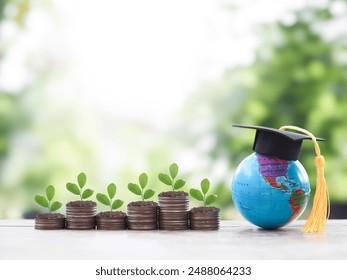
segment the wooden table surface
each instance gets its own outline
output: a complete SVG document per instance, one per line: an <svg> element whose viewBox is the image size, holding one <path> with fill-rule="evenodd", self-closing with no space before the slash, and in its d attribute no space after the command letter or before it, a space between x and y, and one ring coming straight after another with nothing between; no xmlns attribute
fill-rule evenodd
<svg viewBox="0 0 347 280"><path fill-rule="evenodd" d="M247 260L252 259L257 260L288 259L292 260L301 259L342 259L347 260L347 220L329 220L325 233L317 234L306 234L301 231L304 221L297 221L281 229L272 231L259 229L245 221L222 221L220 230L207 232L193 231L101 231L94 230L88 231L74 231L68 230L50 231L34 230L34 220L0 220L0 259L36 259L107 259L111 260L120 259L126 260L137 259L147 260L170 259L232 259Z"/></svg>

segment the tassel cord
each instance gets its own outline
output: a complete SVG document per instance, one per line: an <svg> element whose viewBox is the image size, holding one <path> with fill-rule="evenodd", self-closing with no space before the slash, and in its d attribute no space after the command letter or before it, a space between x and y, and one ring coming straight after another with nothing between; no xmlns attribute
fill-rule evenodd
<svg viewBox="0 0 347 280"><path fill-rule="evenodd" d="M321 153L316 137L310 132L306 130L299 127L293 126L284 126L279 129L282 130L291 130L299 132L309 136L313 140L316 155L315 162L317 177L316 192L314 197L313 204L310 214L304 226L303 231L308 233L323 232L325 229L327 220L330 214L330 204L329 195L326 182L324 175L324 170L325 160Z"/></svg>

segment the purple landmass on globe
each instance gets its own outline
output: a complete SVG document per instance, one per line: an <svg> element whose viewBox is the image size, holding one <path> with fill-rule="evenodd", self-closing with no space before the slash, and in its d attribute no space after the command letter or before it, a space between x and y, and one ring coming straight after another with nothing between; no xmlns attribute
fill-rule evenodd
<svg viewBox="0 0 347 280"><path fill-rule="evenodd" d="M276 180L276 178L281 177L281 176L286 177L287 172L288 168L288 161L279 159L274 157L270 157L261 155L262 154L257 154L257 158L259 165L259 170L261 174L264 178L273 188L280 189L286 191L289 189L283 184L278 184Z"/></svg>

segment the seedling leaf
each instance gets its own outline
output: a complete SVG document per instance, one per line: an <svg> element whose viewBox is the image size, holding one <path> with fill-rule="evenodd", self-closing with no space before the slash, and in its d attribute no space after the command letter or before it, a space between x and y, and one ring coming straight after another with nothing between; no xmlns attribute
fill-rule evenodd
<svg viewBox="0 0 347 280"><path fill-rule="evenodd" d="M86 175L86 174L82 172L82 173L79 174L77 178L79 187L82 189L85 185L86 183L86 178L87 180Z"/></svg>
<svg viewBox="0 0 347 280"><path fill-rule="evenodd" d="M201 183L201 189L203 193L203 194L207 194L207 191L208 193L210 187L210 183L208 179L206 178L202 180Z"/></svg>
<svg viewBox="0 0 347 280"><path fill-rule="evenodd" d="M185 181L181 179L180 179L176 181L174 185L174 189L179 189L183 187L185 185Z"/></svg>
<svg viewBox="0 0 347 280"><path fill-rule="evenodd" d="M190 188L190 194L191 196L199 201L203 201L204 199L204 197L201 191L197 189L192 188L191 190Z"/></svg>
<svg viewBox="0 0 347 280"><path fill-rule="evenodd" d="M54 202L53 202L50 208L50 211L54 212L55 211L61 208L62 205L63 204L57 201L56 201Z"/></svg>
<svg viewBox="0 0 347 280"><path fill-rule="evenodd" d="M107 206L111 205L110 204L110 201L108 197L105 194L99 193L96 195L96 199L101 203Z"/></svg>
<svg viewBox="0 0 347 280"><path fill-rule="evenodd" d="M169 176L169 175L162 173L161 172L158 176L159 180L165 184L170 186L172 185L172 181L170 177Z"/></svg>
<svg viewBox="0 0 347 280"><path fill-rule="evenodd" d="M142 189L144 189L146 186L148 182L148 177L146 173L142 173L139 177L139 182Z"/></svg>
<svg viewBox="0 0 347 280"><path fill-rule="evenodd" d="M82 199L86 199L93 195L94 191L90 189L85 189L82 194Z"/></svg>
<svg viewBox="0 0 347 280"><path fill-rule="evenodd" d="M116 193L116 185L114 183L110 183L107 188L108 194L111 200L112 199L113 199Z"/></svg>
<svg viewBox="0 0 347 280"><path fill-rule="evenodd" d="M53 198L55 194L55 191L54 186L50 185L46 188L46 195L48 200L51 201Z"/></svg>
<svg viewBox="0 0 347 280"><path fill-rule="evenodd" d="M72 183L67 183L66 188L72 193L76 195L80 195L80 190L78 186L76 184Z"/></svg>
<svg viewBox="0 0 347 280"><path fill-rule="evenodd" d="M137 184L131 183L129 183L128 186L129 191L130 191L135 194L138 195L142 195L141 189L140 188Z"/></svg>
<svg viewBox="0 0 347 280"><path fill-rule="evenodd" d="M178 165L176 163L172 163L169 168L170 174L173 180L177 175L178 173Z"/></svg>
<svg viewBox="0 0 347 280"><path fill-rule="evenodd" d="M112 205L112 210L118 209L118 208L122 206L124 202L121 200L118 199L114 201Z"/></svg>
<svg viewBox="0 0 347 280"><path fill-rule="evenodd" d="M144 199L148 199L152 197L155 193L155 191L151 189L149 189L145 191L144 195Z"/></svg>
<svg viewBox="0 0 347 280"><path fill-rule="evenodd" d="M38 195L36 195L35 198L36 203L43 207L47 207L46 208L49 206L49 202L48 201L45 197Z"/></svg>
<svg viewBox="0 0 347 280"><path fill-rule="evenodd" d="M206 198L205 203L206 205L210 205L211 204L216 200L218 196L216 195L210 195Z"/></svg>

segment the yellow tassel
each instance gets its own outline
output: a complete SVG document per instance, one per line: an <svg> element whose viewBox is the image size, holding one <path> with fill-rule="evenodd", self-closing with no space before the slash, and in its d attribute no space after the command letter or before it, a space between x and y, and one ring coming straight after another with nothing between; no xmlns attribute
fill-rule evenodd
<svg viewBox="0 0 347 280"><path fill-rule="evenodd" d="M325 161L323 156L321 154L319 146L315 136L310 132L306 130L299 127L293 126L284 126L279 129L282 130L291 130L299 132L308 135L312 140L314 144L316 155L315 162L317 174L316 192L314 198L313 205L309 216L304 226L303 231L308 233L324 232L326 225L330 212L330 204L329 195L326 182L324 175L324 165Z"/></svg>

